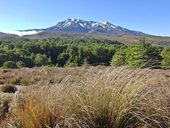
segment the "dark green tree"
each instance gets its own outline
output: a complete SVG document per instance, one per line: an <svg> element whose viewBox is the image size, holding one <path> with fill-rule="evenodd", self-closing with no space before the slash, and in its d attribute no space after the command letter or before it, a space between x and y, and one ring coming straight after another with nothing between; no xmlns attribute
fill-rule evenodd
<svg viewBox="0 0 170 128"><path fill-rule="evenodd" d="M121 48L115 53L115 55L113 57L111 61L111 65L114 66L121 66L126 64L125 56L126 56L127 47L126 46Z"/></svg>
<svg viewBox="0 0 170 128"><path fill-rule="evenodd" d="M19 61L15 64L18 65L16 66L20 68L25 67L25 63L23 61Z"/></svg>
<svg viewBox="0 0 170 128"><path fill-rule="evenodd" d="M0 53L0 66L3 66L3 63L7 61L8 59L7 55L2 53Z"/></svg>
<svg viewBox="0 0 170 128"><path fill-rule="evenodd" d="M41 54L37 54L35 58L34 62L36 66L41 66L50 65L51 63L51 59L49 58L44 54L43 55Z"/></svg>
<svg viewBox="0 0 170 128"><path fill-rule="evenodd" d="M155 46L151 43L144 41L146 40L141 40L136 43L132 44L128 46L125 58L127 64L131 66L138 67L150 67L155 65L159 65L160 59L161 59L160 52L157 47L158 46Z"/></svg>
<svg viewBox="0 0 170 128"><path fill-rule="evenodd" d="M4 61L3 68L7 68L14 69L18 68L15 62L11 61L6 61L5 63Z"/></svg>
<svg viewBox="0 0 170 128"><path fill-rule="evenodd" d="M162 59L161 63L163 67L170 68L170 47L166 47L166 49L165 47L161 53L161 55L163 59Z"/></svg>

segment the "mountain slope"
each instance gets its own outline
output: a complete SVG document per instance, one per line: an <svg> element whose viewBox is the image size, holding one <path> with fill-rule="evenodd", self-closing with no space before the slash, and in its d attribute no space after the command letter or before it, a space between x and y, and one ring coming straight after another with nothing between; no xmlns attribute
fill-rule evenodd
<svg viewBox="0 0 170 128"><path fill-rule="evenodd" d="M0 38L14 38L19 37L17 35L13 34L6 33L2 32L0 32Z"/></svg>
<svg viewBox="0 0 170 128"><path fill-rule="evenodd" d="M147 34L140 32L127 29L120 26L116 26L108 22L102 22L88 21L76 19L67 19L67 20L60 22L56 25L48 28L42 29L38 29L24 30L21 32L30 31L47 32L76 32L85 33L102 34L121 35L129 35L142 36L147 35Z"/></svg>

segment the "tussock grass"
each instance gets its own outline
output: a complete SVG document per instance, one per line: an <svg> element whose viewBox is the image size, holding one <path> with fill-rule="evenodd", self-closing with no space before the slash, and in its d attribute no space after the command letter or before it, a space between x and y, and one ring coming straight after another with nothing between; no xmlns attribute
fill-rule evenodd
<svg viewBox="0 0 170 128"><path fill-rule="evenodd" d="M18 106L11 113L5 123L4 127L15 126L18 128L170 128L170 80L167 76L170 72L165 72L161 70L139 69L132 69L127 67L113 68L92 68L92 67L82 74L82 79L77 79L75 80L73 75L67 75L60 83L56 83L52 86L48 86L46 85L32 89L31 87L25 90L23 99Z"/></svg>

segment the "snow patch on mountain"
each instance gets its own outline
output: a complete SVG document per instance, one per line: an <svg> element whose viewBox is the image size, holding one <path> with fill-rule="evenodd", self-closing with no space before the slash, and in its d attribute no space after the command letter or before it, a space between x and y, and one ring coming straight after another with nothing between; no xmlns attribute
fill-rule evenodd
<svg viewBox="0 0 170 128"><path fill-rule="evenodd" d="M55 26L58 27L62 29L62 28L78 26L83 28L84 29L89 29L91 32L91 30L102 29L110 31L111 30L116 29L114 28L118 27L106 21L101 22L89 21L82 20L78 19L67 19L67 20L60 22Z"/></svg>

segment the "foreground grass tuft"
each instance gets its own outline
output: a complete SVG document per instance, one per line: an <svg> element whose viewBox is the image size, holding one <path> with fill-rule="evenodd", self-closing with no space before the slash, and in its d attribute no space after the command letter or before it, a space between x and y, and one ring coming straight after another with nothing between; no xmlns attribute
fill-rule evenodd
<svg viewBox="0 0 170 128"><path fill-rule="evenodd" d="M160 75L161 70L156 70L153 75L153 70L147 69L133 69L125 67L115 68L103 68L97 71L95 68L91 68L83 75L88 76L88 79L83 78L76 81L71 81L73 76L63 78L61 82L51 86L44 85L44 86L32 88L27 88L24 93L24 95L18 106L13 110L9 116L4 122L5 123L4 127L8 127L11 126L19 128L170 128L170 80L167 76L167 74L163 75L164 73ZM95 75L90 73L95 72Z"/></svg>

